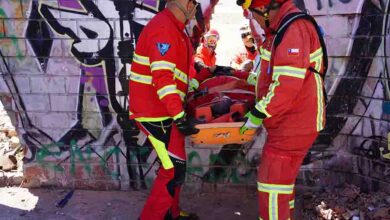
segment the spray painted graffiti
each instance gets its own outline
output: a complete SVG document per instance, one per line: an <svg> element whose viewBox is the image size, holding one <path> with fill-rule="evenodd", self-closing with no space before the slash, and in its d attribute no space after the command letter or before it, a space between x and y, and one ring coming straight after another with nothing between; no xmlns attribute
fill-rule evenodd
<svg viewBox="0 0 390 220"><path fill-rule="evenodd" d="M0 41L2 84L1 91L12 96L22 139L29 149L24 162L34 163L57 172L66 172L76 175L79 166L87 176L93 174L96 167L113 180L118 181L122 188L134 188L147 187L148 178L153 178L154 156L149 142L143 143L133 122L128 119L128 86L126 76L131 64L135 44L142 29L150 18L165 7L164 1L156 0L53 0L21 0L17 1L0 1ZM309 165L318 160L337 163L339 150L352 156L380 162L383 175L388 175L390 148L388 144L389 117L382 109L382 105L390 99L389 71L389 0L321 0L313 1L295 0L298 6L306 9L314 15L324 27L329 50L330 68L326 82L329 97L327 126L303 163ZM260 149L251 145L230 145L222 151L216 150L203 151L193 148L188 151L189 177L198 180L216 182L245 182L254 177ZM201 34L209 27L214 7L219 0L202 0L195 19L187 28L194 44L198 45ZM333 19L339 19L340 26L334 27ZM90 165L97 161L97 166Z"/></svg>

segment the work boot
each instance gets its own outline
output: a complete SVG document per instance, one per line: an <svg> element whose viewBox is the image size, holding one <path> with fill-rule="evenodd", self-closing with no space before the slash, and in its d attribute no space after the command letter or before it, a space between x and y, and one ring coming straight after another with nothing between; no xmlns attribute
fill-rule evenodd
<svg viewBox="0 0 390 220"><path fill-rule="evenodd" d="M197 220L200 218L194 213L189 213L185 211L180 211L180 212L179 216L174 219L175 220Z"/></svg>

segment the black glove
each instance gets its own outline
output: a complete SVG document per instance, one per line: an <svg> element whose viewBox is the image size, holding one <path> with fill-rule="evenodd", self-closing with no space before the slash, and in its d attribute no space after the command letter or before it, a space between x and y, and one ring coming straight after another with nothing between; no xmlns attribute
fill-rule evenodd
<svg viewBox="0 0 390 220"><path fill-rule="evenodd" d="M187 119L185 115L184 116L175 120L174 122L179 131L186 136L192 135L193 134L197 134L199 131L199 129L195 128L195 126L196 124L192 122L193 121Z"/></svg>
<svg viewBox="0 0 390 220"><path fill-rule="evenodd" d="M218 76L232 76L233 74L234 69L228 66L222 66L216 65L216 67L213 73L213 75Z"/></svg>

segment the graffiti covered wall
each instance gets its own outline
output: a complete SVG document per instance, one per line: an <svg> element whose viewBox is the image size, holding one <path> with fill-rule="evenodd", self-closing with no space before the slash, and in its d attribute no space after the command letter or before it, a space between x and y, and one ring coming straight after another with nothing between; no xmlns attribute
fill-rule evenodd
<svg viewBox="0 0 390 220"><path fill-rule="evenodd" d="M106 188L127 189L147 188L154 176L155 156L148 142L144 142L133 122L128 120L126 71L130 66L135 43L142 28L152 16L165 7L162 0L120 0L7 0L0 2L0 33L1 71L0 88L3 103L14 117L21 139L27 148L25 160L25 175L29 177L30 184L72 186L102 189ZM312 170L321 169L367 177L374 180L390 183L390 146L388 142L390 104L388 68L389 60L389 0L322 0L310 1L296 0L297 5L308 10L324 28L330 65L326 80L326 87L329 97L327 126L306 158L304 168L313 177ZM254 184L255 168L265 135L260 133L255 144L239 145L225 145L222 149L198 148L188 143L188 181L197 181ZM202 0L194 21L187 28L195 41L209 24L212 12L217 0Z"/></svg>

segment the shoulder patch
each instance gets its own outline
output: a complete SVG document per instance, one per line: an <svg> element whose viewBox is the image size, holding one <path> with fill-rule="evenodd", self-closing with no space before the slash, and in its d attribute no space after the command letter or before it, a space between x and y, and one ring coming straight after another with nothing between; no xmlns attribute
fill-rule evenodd
<svg viewBox="0 0 390 220"><path fill-rule="evenodd" d="M161 55L164 56L167 52L169 49L171 45L167 43L157 43L157 47Z"/></svg>

